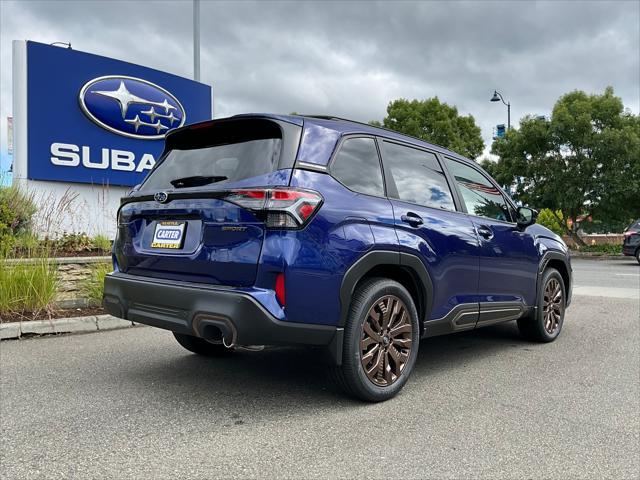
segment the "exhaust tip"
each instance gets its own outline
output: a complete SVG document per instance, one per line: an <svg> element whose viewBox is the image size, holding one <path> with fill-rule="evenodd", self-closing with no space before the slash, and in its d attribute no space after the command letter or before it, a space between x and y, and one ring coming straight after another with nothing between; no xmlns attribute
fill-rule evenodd
<svg viewBox="0 0 640 480"><path fill-rule="evenodd" d="M237 332L233 324L229 319L222 317L214 316L206 314L197 314L193 320L192 328L198 336L212 343L223 343L227 345L235 345L237 338Z"/></svg>

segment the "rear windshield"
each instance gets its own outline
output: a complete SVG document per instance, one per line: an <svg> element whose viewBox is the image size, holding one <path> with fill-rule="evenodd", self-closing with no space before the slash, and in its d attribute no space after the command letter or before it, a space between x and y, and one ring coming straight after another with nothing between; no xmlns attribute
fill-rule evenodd
<svg viewBox="0 0 640 480"><path fill-rule="evenodd" d="M266 120L238 120L211 124L207 126L177 132L167 139L167 149L156 168L151 172L141 187L140 191L152 191L193 187L237 181L273 172L279 168L284 145L283 132L277 123Z"/></svg>

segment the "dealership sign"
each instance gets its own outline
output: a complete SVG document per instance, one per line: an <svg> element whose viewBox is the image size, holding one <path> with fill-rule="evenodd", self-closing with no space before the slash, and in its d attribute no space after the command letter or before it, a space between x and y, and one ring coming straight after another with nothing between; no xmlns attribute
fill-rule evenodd
<svg viewBox="0 0 640 480"><path fill-rule="evenodd" d="M27 179L130 186L141 182L157 160L163 149L163 139L168 132L185 124L211 119L211 88L204 84L163 72L118 60L29 41L27 45Z"/></svg>

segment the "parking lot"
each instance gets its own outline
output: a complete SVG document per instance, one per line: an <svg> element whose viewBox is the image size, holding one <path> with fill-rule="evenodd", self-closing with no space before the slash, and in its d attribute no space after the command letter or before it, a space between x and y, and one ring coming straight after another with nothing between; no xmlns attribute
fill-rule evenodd
<svg viewBox="0 0 640 480"><path fill-rule="evenodd" d="M514 323L422 341L416 370L401 396L382 404L365 404L345 398L332 384L313 352L283 348L241 353L222 359L201 358L182 349L168 332L145 327L92 334L5 341L0 345L1 375L1 477L6 478L151 478L222 477L463 478L600 477L637 478L640 471L640 269L634 260L598 261L574 259L574 296L560 339L552 344L531 344L520 339Z"/></svg>

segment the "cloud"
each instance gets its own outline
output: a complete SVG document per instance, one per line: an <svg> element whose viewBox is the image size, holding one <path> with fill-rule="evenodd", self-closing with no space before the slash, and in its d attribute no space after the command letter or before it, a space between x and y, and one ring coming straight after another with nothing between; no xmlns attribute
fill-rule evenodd
<svg viewBox="0 0 640 480"><path fill-rule="evenodd" d="M611 84L629 108L638 113L640 100L640 3L631 1L475 2L205 2L201 3L201 35L202 81L213 85L215 117L251 111L290 112L333 114L365 121L383 118L388 101L398 98L424 98L435 96L458 107L461 113L474 115L489 146L494 124L506 122L506 107L488 101L495 87L511 102L513 123L526 114L548 114L559 96L575 88L598 93ZM191 2L74 2L0 2L1 119L0 151L6 149L6 117L11 111L11 39L30 39L43 42L70 41L74 48L130 61L190 77L192 73Z"/></svg>

